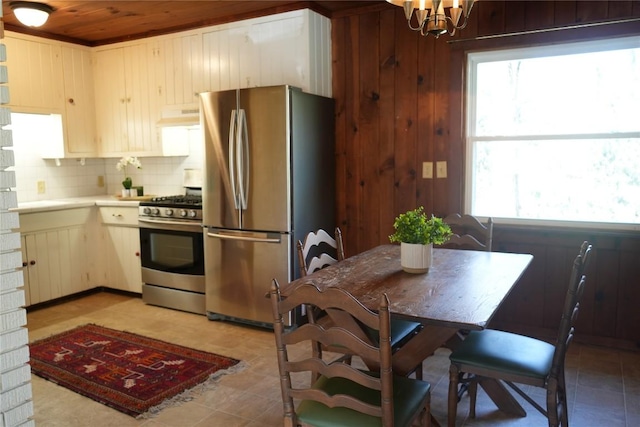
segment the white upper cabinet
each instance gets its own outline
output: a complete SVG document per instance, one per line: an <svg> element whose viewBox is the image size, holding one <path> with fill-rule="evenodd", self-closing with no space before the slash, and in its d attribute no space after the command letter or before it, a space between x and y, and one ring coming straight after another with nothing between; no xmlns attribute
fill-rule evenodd
<svg viewBox="0 0 640 427"><path fill-rule="evenodd" d="M260 86L266 86L287 84L298 87L307 92L331 97L331 64L330 19L308 10L300 10L291 12L204 29L202 36L204 80L204 90L213 91Z"/></svg>
<svg viewBox="0 0 640 427"><path fill-rule="evenodd" d="M318 95L331 96L331 40L330 19L306 9L173 34L91 48L9 32L5 38L11 107L16 112L61 115L63 130L59 138L49 138L43 153L44 158L147 156L188 156L188 143L180 137L168 138L167 126L192 125L198 122L198 92L287 84Z"/></svg>
<svg viewBox="0 0 640 427"><path fill-rule="evenodd" d="M8 65L10 92L10 105L14 112L48 115L62 117L60 126L52 127L45 143L40 144L40 151L43 158L73 158L96 157L98 152L96 143L95 120L95 106L90 48L49 40L40 39L25 35L13 33L6 38L8 53Z"/></svg>
<svg viewBox="0 0 640 427"><path fill-rule="evenodd" d="M63 71L64 103L63 120L63 139L50 139L42 147L42 158L74 158L97 157L98 153L98 147L96 139L95 112L95 103L91 54L90 48L72 47L64 45L61 48Z"/></svg>
<svg viewBox="0 0 640 427"><path fill-rule="evenodd" d="M156 124L159 118L159 106L155 103L157 86L151 69L153 50L146 43L96 51L95 56L94 76L96 105L96 121L99 149L102 157L117 157L126 155L145 156L162 155L159 134Z"/></svg>
<svg viewBox="0 0 640 427"><path fill-rule="evenodd" d="M164 106L182 106L197 105L198 101L197 94L203 90L202 39L200 33L189 33L181 35L158 39L154 42L155 47L154 56L155 70L159 85L158 93Z"/></svg>
<svg viewBox="0 0 640 427"><path fill-rule="evenodd" d="M98 152L96 137L96 123L92 55L89 49L67 47L63 45L62 50L65 103L65 157L95 157Z"/></svg>
<svg viewBox="0 0 640 427"><path fill-rule="evenodd" d="M7 52L7 59L6 63L9 77L10 100L9 105L14 111L33 113L43 113L47 114L54 113L62 114L64 109L63 84L63 73L61 49L61 45L33 37L6 34L3 42L6 46Z"/></svg>

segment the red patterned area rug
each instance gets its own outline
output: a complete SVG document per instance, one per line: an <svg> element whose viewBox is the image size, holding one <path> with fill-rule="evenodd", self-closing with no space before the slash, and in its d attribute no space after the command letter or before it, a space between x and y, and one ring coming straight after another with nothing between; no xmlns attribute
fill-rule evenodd
<svg viewBox="0 0 640 427"><path fill-rule="evenodd" d="M87 324L30 344L31 368L33 373L108 406L135 417L157 413L160 409L180 401L190 399L190 395L195 389L241 366L238 360L161 341L130 333L115 330L91 324Z"/></svg>

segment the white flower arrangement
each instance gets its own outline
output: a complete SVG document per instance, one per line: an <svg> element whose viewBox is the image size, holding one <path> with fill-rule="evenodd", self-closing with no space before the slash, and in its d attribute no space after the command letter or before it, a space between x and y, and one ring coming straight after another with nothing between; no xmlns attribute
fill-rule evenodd
<svg viewBox="0 0 640 427"><path fill-rule="evenodd" d="M141 169L142 166L140 160L136 157L122 157L116 165L117 171L123 171L124 175L123 187L127 190L131 188L132 184L131 178L127 176L127 167L130 165L134 166L137 169Z"/></svg>
<svg viewBox="0 0 640 427"><path fill-rule="evenodd" d="M141 169L142 166L140 160L136 157L122 157L118 162L116 166L116 167L118 171L123 171L124 169L125 178L126 176L127 170L127 166L130 165L134 166L137 169Z"/></svg>

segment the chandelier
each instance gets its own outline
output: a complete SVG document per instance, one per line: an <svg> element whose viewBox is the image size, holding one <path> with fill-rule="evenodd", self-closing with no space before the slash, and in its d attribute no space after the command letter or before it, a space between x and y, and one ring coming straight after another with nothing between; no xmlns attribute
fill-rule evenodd
<svg viewBox="0 0 640 427"><path fill-rule="evenodd" d="M386 1L397 6L403 7L409 28L415 31L419 31L422 36L432 35L437 38L441 35L447 33L451 36L455 35L455 31L466 28L468 18L475 0L387 0ZM418 26L412 26L412 20L414 9ZM445 15L445 8L449 10L449 15Z"/></svg>

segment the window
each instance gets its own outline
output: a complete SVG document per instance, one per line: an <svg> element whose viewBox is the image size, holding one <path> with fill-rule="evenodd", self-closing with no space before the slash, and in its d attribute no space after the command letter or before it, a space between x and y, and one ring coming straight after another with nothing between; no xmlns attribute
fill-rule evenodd
<svg viewBox="0 0 640 427"><path fill-rule="evenodd" d="M472 53L467 56L467 176L465 200L467 211L476 216L491 216L505 222L540 223L569 222L581 225L640 229L640 36L612 40Z"/></svg>

